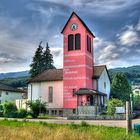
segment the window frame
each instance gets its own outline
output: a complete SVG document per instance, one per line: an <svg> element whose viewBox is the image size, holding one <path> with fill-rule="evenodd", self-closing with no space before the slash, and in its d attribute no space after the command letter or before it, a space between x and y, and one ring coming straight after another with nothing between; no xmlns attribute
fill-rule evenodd
<svg viewBox="0 0 140 140"><path fill-rule="evenodd" d="M53 103L53 88L54 87L50 86L48 88L48 101L49 103Z"/></svg>
<svg viewBox="0 0 140 140"><path fill-rule="evenodd" d="M74 50L74 35L73 34L70 34L68 35L68 51L71 51ZM72 43L71 45L70 43ZM73 39L71 40L71 39ZM71 38L72 37L72 38Z"/></svg>
<svg viewBox="0 0 140 140"><path fill-rule="evenodd" d="M87 40L86 38L87 42L86 40L87 44L87 51L91 53L92 51L91 45L92 46L91 38L88 34L87 36Z"/></svg>
<svg viewBox="0 0 140 140"><path fill-rule="evenodd" d="M78 33L74 35L75 37L75 42L74 40L75 46L75 50L81 50L81 35L82 34Z"/></svg>

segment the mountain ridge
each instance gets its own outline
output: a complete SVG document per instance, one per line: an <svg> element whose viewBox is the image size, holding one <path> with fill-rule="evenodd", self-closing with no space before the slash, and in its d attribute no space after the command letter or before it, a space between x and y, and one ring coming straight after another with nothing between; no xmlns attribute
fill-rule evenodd
<svg viewBox="0 0 140 140"><path fill-rule="evenodd" d="M120 72L124 73L127 77L128 80L130 84L140 84L140 65L136 65L134 66L126 67L122 67L109 69L109 74L112 80L114 74ZM26 71L14 72L4 73L0 73L0 82L3 82L7 84L8 83L10 85L21 85L22 87L22 82L23 82L25 87L26 83L26 82L29 78L29 72L28 70Z"/></svg>

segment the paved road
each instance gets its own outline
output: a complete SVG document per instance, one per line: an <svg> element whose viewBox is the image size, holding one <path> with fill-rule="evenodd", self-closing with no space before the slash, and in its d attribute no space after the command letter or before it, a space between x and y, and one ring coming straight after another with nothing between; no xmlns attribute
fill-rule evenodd
<svg viewBox="0 0 140 140"><path fill-rule="evenodd" d="M126 128L126 121L124 120L83 120L86 122L91 125L101 125L115 127L119 127ZM40 121L49 123L64 124L70 124L72 123L76 124L80 124L82 120L68 120L65 118L61 118L59 119L26 119L27 121L34 122L40 122ZM132 122L132 126L136 123L140 123L140 119L133 119ZM25 119L17 119L15 120L23 121ZM14 120L16 119L9 118L11 119L7 119L10 120ZM0 118L0 120L4 119L5 118Z"/></svg>

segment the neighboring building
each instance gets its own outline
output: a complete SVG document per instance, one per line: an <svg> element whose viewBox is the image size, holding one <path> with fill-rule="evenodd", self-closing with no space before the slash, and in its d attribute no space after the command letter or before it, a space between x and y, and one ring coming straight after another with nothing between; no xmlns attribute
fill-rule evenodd
<svg viewBox="0 0 140 140"><path fill-rule="evenodd" d="M106 104L106 99L109 98L110 92L110 81L107 69L105 65L98 66L94 66L93 57L94 52L93 45L93 40L95 37L93 34L77 14L73 12L67 22L62 31L64 38L64 67L63 69L53 69L45 71L39 75L29 81L28 90L28 99L33 100L40 99L48 103L49 114L54 115L66 115L78 113L76 114L80 115L95 115L95 113L99 113Z"/></svg>
<svg viewBox="0 0 140 140"><path fill-rule="evenodd" d="M140 86L136 86L131 90L133 91L133 95L136 96L138 96L139 95L140 97Z"/></svg>
<svg viewBox="0 0 140 140"><path fill-rule="evenodd" d="M23 91L12 87L2 83L0 83L0 104L1 104L7 101L11 101L16 102L17 99L23 99L23 94L25 94L25 92Z"/></svg>

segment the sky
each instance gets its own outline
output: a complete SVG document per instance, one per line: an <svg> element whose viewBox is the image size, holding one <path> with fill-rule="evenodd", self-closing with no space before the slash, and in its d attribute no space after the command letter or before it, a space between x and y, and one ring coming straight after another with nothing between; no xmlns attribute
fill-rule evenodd
<svg viewBox="0 0 140 140"><path fill-rule="evenodd" d="M54 65L58 68L63 68L63 37L61 31L73 10L77 13L90 29L96 37L94 40L94 61L96 65L103 64L107 65L108 68L125 67L135 65L140 65L140 0L0 0L0 73L19 71L29 70L30 69L29 65L31 64L33 55L38 46L40 41L43 41L44 48L49 41L49 45L54 58Z"/></svg>

